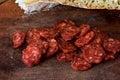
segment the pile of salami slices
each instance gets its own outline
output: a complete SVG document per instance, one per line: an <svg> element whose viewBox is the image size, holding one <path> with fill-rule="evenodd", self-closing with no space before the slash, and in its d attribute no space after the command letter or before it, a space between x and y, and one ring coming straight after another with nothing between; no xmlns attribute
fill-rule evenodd
<svg viewBox="0 0 120 80"><path fill-rule="evenodd" d="M22 60L24 63L25 64L30 67L34 66L40 63L41 61L41 59L46 59L53 56L54 55L56 55L57 60L60 62L71 62L71 66L74 70L78 70L82 71L90 69L93 65L94 64L98 64L104 61L106 61L114 59L118 54L119 51L120 53L120 41L112 38L110 36L103 32L99 30L93 29L90 28L90 25L85 24L79 25L81 26L76 26L74 22L68 20L64 20L55 24L55 26L50 28L34 28L29 30L25 32L18 30L15 33L14 31L13 40L13 46L14 48L18 48L22 46L23 44L27 44L26 48L22 51Z"/></svg>

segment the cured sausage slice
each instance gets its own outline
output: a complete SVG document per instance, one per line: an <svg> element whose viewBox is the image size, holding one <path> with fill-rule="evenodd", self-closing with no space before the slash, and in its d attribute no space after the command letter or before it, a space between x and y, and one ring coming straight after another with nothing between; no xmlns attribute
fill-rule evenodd
<svg viewBox="0 0 120 80"><path fill-rule="evenodd" d="M71 67L75 70L80 71L84 71L90 69L92 66L92 64L86 61L80 53L79 55L75 56L71 63Z"/></svg>
<svg viewBox="0 0 120 80"><path fill-rule="evenodd" d="M34 44L31 44L27 46L27 48L22 51L22 60L24 63L25 64L30 67L31 67L38 64L39 63L42 56L42 52L38 46Z"/></svg>
<svg viewBox="0 0 120 80"><path fill-rule="evenodd" d="M60 39L57 40L59 45L59 49L65 53L70 53L76 51L76 47L69 42L67 42L64 40L60 38Z"/></svg>
<svg viewBox="0 0 120 80"><path fill-rule="evenodd" d="M57 55L57 60L60 62L71 62L76 54L76 52L68 53L59 52Z"/></svg>
<svg viewBox="0 0 120 80"><path fill-rule="evenodd" d="M61 32L60 35L61 33L62 38L66 41L72 40L74 37L75 39L75 37L79 32L78 28L73 26L69 26L71 27L64 28Z"/></svg>
<svg viewBox="0 0 120 80"><path fill-rule="evenodd" d="M105 33L99 30L93 30L95 34L94 40L90 43L97 44L98 44L102 45L105 38L106 39L110 37Z"/></svg>
<svg viewBox="0 0 120 80"><path fill-rule="evenodd" d="M79 38L87 34L90 30L90 25L86 24L82 24L81 26L80 24L79 30L79 34L77 34L76 38Z"/></svg>
<svg viewBox="0 0 120 80"><path fill-rule="evenodd" d="M94 35L95 35L93 31L92 31L88 33L84 36L79 38L75 41L75 45L78 47L82 47L89 43L94 37Z"/></svg>
<svg viewBox="0 0 120 80"><path fill-rule="evenodd" d="M60 32L65 28L72 27L70 26L75 26L75 23L71 21L67 20L64 20L55 24L55 28L59 30Z"/></svg>
<svg viewBox="0 0 120 80"><path fill-rule="evenodd" d="M40 36L46 39L52 39L57 37L58 35L58 31L54 28L39 28L39 30Z"/></svg>
<svg viewBox="0 0 120 80"><path fill-rule="evenodd" d="M47 52L49 45L48 41L43 40L39 39L40 40L37 40L33 42L30 43L30 44L38 46L42 51L42 53L44 56Z"/></svg>
<svg viewBox="0 0 120 80"><path fill-rule="evenodd" d="M58 50L58 45L56 40L55 39L51 39L49 40L48 41L48 48L47 52L46 57L50 57L55 54Z"/></svg>
<svg viewBox="0 0 120 80"><path fill-rule="evenodd" d="M18 31L14 32L13 39L13 47L16 48L20 47L24 42L25 37L25 33L21 31L17 30Z"/></svg>
<svg viewBox="0 0 120 80"><path fill-rule="evenodd" d="M90 63L94 63L98 64L98 63L102 62L105 56L105 52L103 48L99 45L93 44L87 44L89 45L85 45L83 49L82 48L83 54L84 59Z"/></svg>
<svg viewBox="0 0 120 80"><path fill-rule="evenodd" d="M63 39L66 41L72 40L79 32L79 27L78 29L72 21L65 20L63 21L55 24L57 25L55 25L56 27L59 31Z"/></svg>
<svg viewBox="0 0 120 80"><path fill-rule="evenodd" d="M112 38L107 38L109 39L105 39L103 45L105 49L106 50L113 53L116 53L120 51L120 41Z"/></svg>
<svg viewBox="0 0 120 80"><path fill-rule="evenodd" d="M114 53L106 51L106 54L104 60L106 61L115 59L118 54L119 53Z"/></svg>
<svg viewBox="0 0 120 80"><path fill-rule="evenodd" d="M26 42L29 44L38 40L42 38L41 37L39 33L39 30L35 28L28 30L26 36Z"/></svg>

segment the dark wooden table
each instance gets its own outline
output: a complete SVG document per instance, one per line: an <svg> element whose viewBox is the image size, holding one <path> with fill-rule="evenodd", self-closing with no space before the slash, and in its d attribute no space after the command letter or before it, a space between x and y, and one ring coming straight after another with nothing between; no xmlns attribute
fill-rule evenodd
<svg viewBox="0 0 120 80"><path fill-rule="evenodd" d="M0 5L0 15L3 15L3 16L0 17L0 80L120 80L120 55L114 60L106 62L104 62L98 65L96 65L91 69L87 71L75 71L71 69L70 64L71 63L61 63L56 60L55 56L49 59L42 62L38 65L34 67L30 68L29 68L22 63L21 58L21 50L24 48L17 49L13 49L12 40L12 36L14 31L19 30L25 31L31 28L42 27L49 27L53 26L55 22L60 21L64 19L67 19L75 21L77 24L78 25L85 23L90 24L92 28L96 28L104 31L111 35L113 37L120 40L120 11L116 11L112 10L113 11L105 10L89 10L74 8L73 7L61 6L61 5L54 8L49 11L44 12L40 12L37 14L29 16L23 15L23 11L22 11L18 8L16 4L13 4L12 0L10 0L10 1L4 4L2 4L2 8ZM9 4L13 5L12 4L16 7L17 12L19 12L21 13L11 12L9 16L9 11L2 12L4 11L1 11L5 9L7 10L9 8L3 6ZM7 16L4 15L5 13ZM16 14L18 15L13 15Z"/></svg>

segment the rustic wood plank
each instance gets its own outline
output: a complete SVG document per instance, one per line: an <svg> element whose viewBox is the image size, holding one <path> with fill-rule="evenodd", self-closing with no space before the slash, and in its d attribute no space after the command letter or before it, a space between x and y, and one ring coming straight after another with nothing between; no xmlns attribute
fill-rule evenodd
<svg viewBox="0 0 120 80"><path fill-rule="evenodd" d="M113 37L119 39L120 39L120 11L112 10L113 11L105 10L89 10L74 8L72 7L62 6L61 5L54 8L49 11L44 12L40 12L37 14L29 16L23 15L23 13L20 9L18 10L20 13L14 16L12 15L17 13L13 12L9 14L11 15L8 15L9 11L2 12L3 8L7 10L9 8L7 7L2 6L2 9L0 6L0 14L2 17L0 16L0 80L119 80L120 78L120 68L119 70L120 64L120 56L117 57L117 59L111 61L100 63L102 64L96 65L91 69L87 71L81 72L83 71L75 71L71 69L70 64L71 63L60 63L57 61L56 60L55 56L51 58L32 68L29 68L24 65L21 60L21 51L23 48L23 47L19 49L13 49L12 46L12 40L11 42L12 36L14 31L19 29L20 30L26 31L27 30L30 28L42 27L44 26L49 27L53 26L55 22L60 21L64 19L67 19L75 21L77 24L78 25L84 23L90 24L92 27L93 28L97 28L104 31L108 33ZM14 4L12 0L8 0L11 5ZM15 5L13 6L17 8L15 9L18 9L17 5ZM9 3L4 3L6 4L2 4L2 5L6 5Z"/></svg>

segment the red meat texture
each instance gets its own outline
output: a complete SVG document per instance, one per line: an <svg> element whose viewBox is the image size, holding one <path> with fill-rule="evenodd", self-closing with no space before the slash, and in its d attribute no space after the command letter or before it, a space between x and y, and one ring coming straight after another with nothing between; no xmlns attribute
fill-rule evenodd
<svg viewBox="0 0 120 80"><path fill-rule="evenodd" d="M39 27L41 28L34 28L29 30L25 32L18 30L13 34L13 46L14 48L18 48L22 46L24 43L28 43L25 45L27 45L25 49L23 49L22 54L22 59L23 63L30 67L34 66L40 63L41 62L41 58L44 59L46 59L52 57L54 54L59 62L71 62L71 66L74 70L81 71L85 71L90 69L93 65L93 64L96 65L104 61L108 61L116 58L116 57L119 53L117 52L120 52L120 40L115 39L109 36L109 35L102 31L94 29L92 29L90 25L86 24L82 24L79 26L76 25L73 21L67 20L63 20L63 21L55 23L55 26L48 28L47 27L45 28Z"/></svg>
<svg viewBox="0 0 120 80"><path fill-rule="evenodd" d="M25 64L30 67L31 67L38 64L39 63L42 56L42 52L37 45L31 44L27 46L27 48L22 51L22 59Z"/></svg>
<svg viewBox="0 0 120 80"><path fill-rule="evenodd" d="M86 61L80 53L79 55L75 56L71 63L71 66L74 70L83 71L90 69L92 66L92 64Z"/></svg>
<svg viewBox="0 0 120 80"><path fill-rule="evenodd" d="M20 47L24 42L25 37L25 33L21 31L17 30L18 31L14 32L13 39L13 47L16 48Z"/></svg>
<svg viewBox="0 0 120 80"><path fill-rule="evenodd" d="M76 54L76 52L67 53L61 52L59 52L56 56L58 61L61 62L71 62Z"/></svg>

